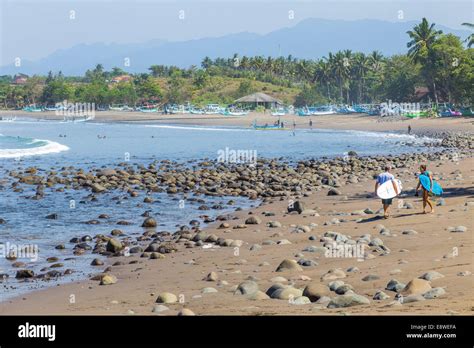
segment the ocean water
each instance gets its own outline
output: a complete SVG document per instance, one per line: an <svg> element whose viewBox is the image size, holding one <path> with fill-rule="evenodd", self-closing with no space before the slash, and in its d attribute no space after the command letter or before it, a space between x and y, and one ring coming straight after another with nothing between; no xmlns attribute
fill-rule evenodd
<svg viewBox="0 0 474 348"><path fill-rule="evenodd" d="M8 222L0 225L0 254L7 244L20 247L33 245L39 248L38 259L25 258L17 260L27 263L24 268L32 269L38 274L43 267L47 266L45 259L56 255L65 266L58 270L73 269L74 273L54 281L19 282L15 278L16 269L11 267L12 262L0 256L0 274L5 273L10 276L0 284L0 300L36 289L84 278L98 270L89 265L92 259L99 256L88 253L73 258L70 238L88 235L109 234L112 229L117 228L130 235L140 235L144 230L139 226L143 219L140 214L149 209L160 225L158 230L175 231L177 226L188 223L203 214L213 216L234 210L236 206L226 206L230 197L198 197L206 200L206 205L223 204L225 208L221 210L202 211L197 209L202 203L185 201L184 206L179 196L173 197L163 193L151 194L155 202L151 204L142 203L144 196L142 191L140 198L128 199L125 192L110 192L98 195L98 201L88 200L89 192L85 190L57 192L45 187L45 197L39 201L28 198L35 195L35 186L23 185L24 192L14 193L6 180L8 171L34 166L42 170L59 170L64 166L73 165L77 168L108 167L129 160L131 164L148 164L154 160L171 160L182 162L205 159L217 159L219 151L232 150L256 151L257 158L283 158L292 162L299 159L341 156L352 150L360 155L393 154L426 150L422 143L428 140L406 135L352 131L314 130L278 131L258 131L254 129L120 123L114 124L88 123L71 123L17 119L13 122L0 122L0 217ZM259 203L238 197L232 197L237 206L246 208ZM97 218L99 214L108 214L111 218L96 225L86 225L85 221ZM129 226L117 226L119 219L135 223ZM57 220L45 219L52 212L60 215ZM67 250L55 250L55 245L64 243Z"/></svg>

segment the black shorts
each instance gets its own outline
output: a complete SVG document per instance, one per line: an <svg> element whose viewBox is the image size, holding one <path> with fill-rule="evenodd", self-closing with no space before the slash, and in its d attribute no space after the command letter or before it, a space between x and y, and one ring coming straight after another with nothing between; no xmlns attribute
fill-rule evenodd
<svg viewBox="0 0 474 348"><path fill-rule="evenodd" d="M393 200L393 198L389 198L391 199L382 199L382 204L385 205L391 205Z"/></svg>

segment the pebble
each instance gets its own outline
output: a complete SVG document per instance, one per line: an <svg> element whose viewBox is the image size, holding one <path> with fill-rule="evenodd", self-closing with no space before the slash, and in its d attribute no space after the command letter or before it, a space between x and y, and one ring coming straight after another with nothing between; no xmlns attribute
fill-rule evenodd
<svg viewBox="0 0 474 348"><path fill-rule="evenodd" d="M212 293L217 293L218 291L218 290L212 287L206 287L201 290L201 291L203 294Z"/></svg>
<svg viewBox="0 0 474 348"><path fill-rule="evenodd" d="M330 293L329 288L325 285L318 282L312 282L305 287L303 291L303 296L306 296L311 302L315 302L319 300L320 298L324 296L328 296Z"/></svg>
<svg viewBox="0 0 474 348"><path fill-rule="evenodd" d="M321 280L325 281L328 280L333 280L343 278L347 277L346 276L345 272L340 269L330 269L329 271L322 276L321 275Z"/></svg>
<svg viewBox="0 0 474 348"><path fill-rule="evenodd" d="M402 295L411 295L422 294L432 289L429 282L423 279L415 278L408 282L401 292Z"/></svg>
<svg viewBox="0 0 474 348"><path fill-rule="evenodd" d="M184 308L180 310L177 315L180 316L195 316L196 314L191 310L187 308Z"/></svg>
<svg viewBox="0 0 474 348"><path fill-rule="evenodd" d="M353 293L355 294L349 294L341 295L337 296L332 299L331 300L328 305L328 308L342 308L360 305L370 304L370 300L363 296Z"/></svg>
<svg viewBox="0 0 474 348"><path fill-rule="evenodd" d="M301 271L303 270L299 264L294 260L288 259L284 259L279 265L276 270L276 272L287 271Z"/></svg>
<svg viewBox="0 0 474 348"><path fill-rule="evenodd" d="M436 271L429 271L420 276L419 278L422 279L429 281L430 281L442 278L444 277L444 275Z"/></svg>
<svg viewBox="0 0 474 348"><path fill-rule="evenodd" d="M448 231L451 232L457 232L462 233L467 231L467 227L463 226L457 226L455 227L448 227Z"/></svg>
<svg viewBox="0 0 474 348"><path fill-rule="evenodd" d="M390 298L391 297L384 292L382 291L378 291L374 294L373 299L376 300L385 300Z"/></svg>
<svg viewBox="0 0 474 348"><path fill-rule="evenodd" d="M169 309L169 307L162 305L155 305L152 310L153 313L160 313L166 311L170 310Z"/></svg>
<svg viewBox="0 0 474 348"><path fill-rule="evenodd" d="M106 274L102 276L100 280L100 285L111 285L116 283L117 282L117 278L113 275L109 274Z"/></svg>
<svg viewBox="0 0 474 348"><path fill-rule="evenodd" d="M178 301L177 296L172 293L166 292L160 293L156 300L157 303L175 303Z"/></svg>
<svg viewBox="0 0 474 348"><path fill-rule="evenodd" d="M438 288L434 288L422 294L425 299L433 299L437 298L446 294L446 291L441 287L436 287Z"/></svg>
<svg viewBox="0 0 474 348"><path fill-rule="evenodd" d="M255 293L260 290L258 284L254 281L248 280L239 284L236 289L234 293L234 295L247 295L251 296L255 294Z"/></svg>
<svg viewBox="0 0 474 348"><path fill-rule="evenodd" d="M380 277L378 275L370 274L362 278L362 281L371 281L380 279Z"/></svg>

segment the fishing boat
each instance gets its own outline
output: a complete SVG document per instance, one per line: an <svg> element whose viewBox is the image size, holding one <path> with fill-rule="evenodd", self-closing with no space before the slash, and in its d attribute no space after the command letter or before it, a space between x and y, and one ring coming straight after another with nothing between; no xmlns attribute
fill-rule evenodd
<svg viewBox="0 0 474 348"><path fill-rule="evenodd" d="M282 108L277 108L279 109L274 109L271 111L271 115L274 116L285 116L286 114L286 110Z"/></svg>
<svg viewBox="0 0 474 348"><path fill-rule="evenodd" d="M156 108L138 108L137 110L143 113L153 113L158 112L158 109Z"/></svg>
<svg viewBox="0 0 474 348"><path fill-rule="evenodd" d="M129 105L124 105L112 106L113 105L109 106L109 110L116 111L133 111L133 108L128 106Z"/></svg>
<svg viewBox="0 0 474 348"><path fill-rule="evenodd" d="M204 111L204 114L213 115L220 114L224 112L225 112L225 108L222 107L217 104L208 104L203 111Z"/></svg>
<svg viewBox="0 0 474 348"><path fill-rule="evenodd" d="M263 125L257 125L255 120L254 123L252 125L253 129L258 130L288 130L288 128L284 128L281 124L275 124L271 125L267 124Z"/></svg>
<svg viewBox="0 0 474 348"><path fill-rule="evenodd" d="M29 106L25 107L24 106L23 111L32 112L42 112L43 110L44 109L34 106L36 105L33 105Z"/></svg>
<svg viewBox="0 0 474 348"><path fill-rule="evenodd" d="M233 109L226 109L222 114L226 116L243 116L248 115L249 111Z"/></svg>
<svg viewBox="0 0 474 348"><path fill-rule="evenodd" d="M461 108L460 111L463 117L464 116L474 116L474 110L473 112L472 108L468 107L463 107L465 108Z"/></svg>

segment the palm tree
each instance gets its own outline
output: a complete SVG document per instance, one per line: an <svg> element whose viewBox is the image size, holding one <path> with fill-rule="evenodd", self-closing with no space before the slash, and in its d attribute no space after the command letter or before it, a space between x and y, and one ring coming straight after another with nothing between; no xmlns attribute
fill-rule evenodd
<svg viewBox="0 0 474 348"><path fill-rule="evenodd" d="M467 38L466 41L469 48L473 45L474 45L474 34L470 34ZM474 25L473 23L469 23L465 22L467 23L462 23L462 25L467 27L471 29L472 30L474 30Z"/></svg>
<svg viewBox="0 0 474 348"><path fill-rule="evenodd" d="M432 92L434 96L436 103L438 103L436 84L434 80L434 69L435 69L431 53L433 44L437 41L438 37L442 34L442 31L434 29L435 23L429 24L426 18L423 18L421 23L417 25L411 30L407 32L411 40L407 43L408 51L408 56L412 58L414 62L422 63L426 70L428 81L432 88Z"/></svg>
<svg viewBox="0 0 474 348"><path fill-rule="evenodd" d="M332 80L331 70L331 66L327 60L320 59L317 63L315 70L313 82L317 81L321 84L325 84L327 89L328 102L329 101L331 101L330 88L330 84Z"/></svg>
<svg viewBox="0 0 474 348"><path fill-rule="evenodd" d="M330 65L332 74L338 83L340 91L340 98L342 102L344 98L343 95L343 90L347 80L349 73L349 66L346 62L347 57L345 57L344 52L339 51L335 54L329 53L328 57L328 61Z"/></svg>
<svg viewBox="0 0 474 348"><path fill-rule="evenodd" d="M368 70L368 60L366 56L362 53L356 53L353 58L353 67L352 72L353 70L354 77L357 82L358 88L358 102L361 103L363 98L363 92L366 74Z"/></svg>

